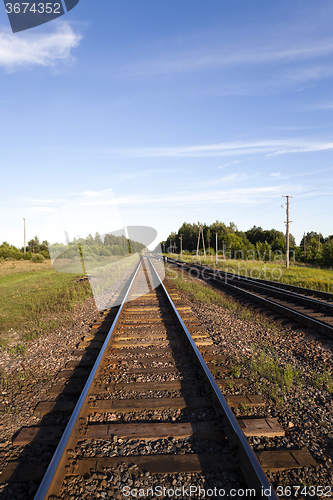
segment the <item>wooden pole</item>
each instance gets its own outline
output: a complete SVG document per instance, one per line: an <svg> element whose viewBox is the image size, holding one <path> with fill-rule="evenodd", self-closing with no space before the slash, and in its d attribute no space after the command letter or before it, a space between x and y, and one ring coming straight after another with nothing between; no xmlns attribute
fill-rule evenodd
<svg viewBox="0 0 333 500"><path fill-rule="evenodd" d="M204 255L204 259L206 259L206 255L205 244L203 230L201 225L201 230L203 243Z"/></svg>
<svg viewBox="0 0 333 500"><path fill-rule="evenodd" d="M26 231L25 218L23 218L24 222L24 254L26 254Z"/></svg>
<svg viewBox="0 0 333 500"><path fill-rule="evenodd" d="M196 256L198 257L199 248L200 236L201 226L199 226L198 240L197 245L197 249Z"/></svg>
<svg viewBox="0 0 333 500"><path fill-rule="evenodd" d="M216 257L215 261L216 259L216 265L218 262L218 233L216 233Z"/></svg>
<svg viewBox="0 0 333 500"><path fill-rule="evenodd" d="M289 198L291 198L291 197L287 195L282 197L286 197L287 201L286 211L287 219L285 222L286 224L286 268L289 269L289 225L292 221L289 220Z"/></svg>

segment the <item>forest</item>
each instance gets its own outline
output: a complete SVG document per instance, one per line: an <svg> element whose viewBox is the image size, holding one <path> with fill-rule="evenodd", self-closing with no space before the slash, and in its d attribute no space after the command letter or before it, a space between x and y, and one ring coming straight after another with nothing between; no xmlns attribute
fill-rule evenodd
<svg viewBox="0 0 333 500"><path fill-rule="evenodd" d="M284 233L275 229L266 230L257 225L246 231L239 231L233 221L227 225L219 220L210 225L198 223L188 223L184 222L177 232L172 232L165 241L161 242L163 251L167 253L180 253L180 246L182 241L182 250L184 254L196 254L197 250L199 230L201 225L205 246L205 250L208 255L215 255L216 249L216 233L217 240L218 255L231 259L258 260L284 260L286 251L286 237ZM322 234L312 231L304 235L299 245L297 245L294 237L290 233L290 259L299 262L304 262L324 267L333 267L333 235L324 238ZM199 252L203 254L203 241L200 237Z"/></svg>
<svg viewBox="0 0 333 500"><path fill-rule="evenodd" d="M81 249L83 252L85 261L103 259L103 257L118 256L124 256L141 251L146 247L143 244L124 237L111 234L101 236L97 231L94 238L91 234L86 238L76 238L66 244L60 243L55 243L51 245L45 240L41 243L36 235L30 242L29 240L24 253L24 246L20 249L4 241L0 246L0 262L7 260L31 260L34 262L42 262L46 259L50 259L50 252L52 258L69 259L81 259Z"/></svg>

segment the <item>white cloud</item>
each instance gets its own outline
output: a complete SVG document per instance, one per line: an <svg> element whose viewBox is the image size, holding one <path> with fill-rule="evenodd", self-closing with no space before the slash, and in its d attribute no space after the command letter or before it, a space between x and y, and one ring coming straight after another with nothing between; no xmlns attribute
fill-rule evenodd
<svg viewBox="0 0 333 500"><path fill-rule="evenodd" d="M309 139L295 139L277 140L274 139L270 140L260 140L238 141L214 144L193 146L157 147L101 150L93 153L104 156L113 157L132 157L141 158L164 157L219 157L236 155L263 154L267 156L271 156L290 153L298 153L329 150L333 149L333 142L326 142L312 141Z"/></svg>
<svg viewBox="0 0 333 500"><path fill-rule="evenodd" d="M237 66L264 65L272 63L288 63L305 61L327 56L333 54L333 39L326 41L317 41L313 44L306 44L292 48L273 45L268 46L258 45L239 47L228 47L223 44L221 44L217 51L214 49L183 51L175 52L171 55L167 54L148 60L136 62L132 65L123 70L137 76L154 76L164 74L177 73L181 73L204 70L230 66ZM307 73L300 75L296 72L290 74L290 78L299 80L313 78L319 78L326 75L326 73L332 74L326 66L312 66L311 68L303 70Z"/></svg>
<svg viewBox="0 0 333 500"><path fill-rule="evenodd" d="M270 174L271 177L280 178L282 177L280 172L275 172Z"/></svg>
<svg viewBox="0 0 333 500"><path fill-rule="evenodd" d="M202 31L166 39L156 39L153 45L142 45L138 47L133 60L125 62L117 68L113 68L113 73L122 76L132 76L145 77L221 69L243 66L247 67L270 64L289 65L319 60L329 57L333 54L333 39L326 20L321 24L310 27L307 19L303 24L288 23L280 24L271 23L268 30L266 25L259 25L243 30L221 30ZM315 67L302 69L306 73L298 76L297 71L290 74L289 78L298 80L302 77L306 79L319 78L325 76L331 65L327 64L321 65L317 63Z"/></svg>
<svg viewBox="0 0 333 500"><path fill-rule="evenodd" d="M44 199L26 198L24 197L19 200L22 201L28 205L37 205L41 206L42 205L50 207L51 206L58 206L59 204L63 204L68 202L67 200L62 198L53 199L47 198L49 199Z"/></svg>
<svg viewBox="0 0 333 500"><path fill-rule="evenodd" d="M138 206L142 205L148 207L156 204L156 206L165 203L171 206L193 204L197 205L200 203L217 204L233 202L244 203L254 202L261 198L269 198L279 196L285 187L284 185L273 185L275 186L255 187L251 187L217 190L193 190L192 192L186 191L157 196L137 195L132 195L116 198L115 201L118 207L126 206L130 207L134 205Z"/></svg>
<svg viewBox="0 0 333 500"><path fill-rule="evenodd" d="M72 56L71 51L78 46L82 38L81 34L74 31L68 23L64 22L59 22L54 32L25 32L21 34L13 34L7 30L0 31L0 67L3 67L10 71L29 68L36 66L53 66L57 63L70 60Z"/></svg>

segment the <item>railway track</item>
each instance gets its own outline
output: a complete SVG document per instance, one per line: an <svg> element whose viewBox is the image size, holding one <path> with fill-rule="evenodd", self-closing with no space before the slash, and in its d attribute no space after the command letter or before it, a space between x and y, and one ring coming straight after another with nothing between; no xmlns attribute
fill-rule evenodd
<svg viewBox="0 0 333 500"><path fill-rule="evenodd" d="M167 262L173 264L182 269L187 271L193 277L198 277L221 289L226 289L239 296L240 295L250 302L255 302L263 306L306 326L316 331L333 338L333 294L319 291L306 289L272 281L256 279L233 274L219 270L181 261L175 259L165 258Z"/></svg>
<svg viewBox="0 0 333 500"><path fill-rule="evenodd" d="M49 399L38 404L35 413L44 416L39 426L23 428L14 438L13 445L23 447L22 457L33 457L33 461L21 459L9 462L0 476L0 482L8 487L2 493L4 498L21 500L55 498L69 499L86 498L132 498L136 496L162 497L173 491L175 496L186 498L189 492L198 497L198 488L211 490L216 498L222 498L234 491L254 490L257 498L277 498L265 474L267 470L276 471L288 468L318 465L306 450L261 451L255 455L245 436L281 436L285 433L274 418L248 418L237 421L231 409L243 405L264 407L266 402L255 394L223 398L222 393L231 371L227 354L214 344L187 307L183 307L176 290L169 286L167 291L155 272L153 263L145 257L138 267L120 307L105 312L104 321L95 325L76 351L77 361L71 362L60 372L49 394ZM57 444L51 461L36 460L37 455L44 457L43 449ZM55 425L55 415L62 417L67 414L71 415L65 429ZM141 295L148 282L149 294Z"/></svg>

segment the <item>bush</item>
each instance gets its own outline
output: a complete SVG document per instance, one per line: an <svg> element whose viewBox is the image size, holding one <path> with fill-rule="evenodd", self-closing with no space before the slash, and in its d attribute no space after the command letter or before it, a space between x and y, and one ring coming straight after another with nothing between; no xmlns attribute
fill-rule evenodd
<svg viewBox="0 0 333 500"><path fill-rule="evenodd" d="M32 259L31 257L32 262L37 263L43 263L45 260L44 256L41 254L33 254Z"/></svg>
<svg viewBox="0 0 333 500"><path fill-rule="evenodd" d="M45 259L49 259L50 257L48 250L43 250L42 252L41 250L41 255L43 255Z"/></svg>

